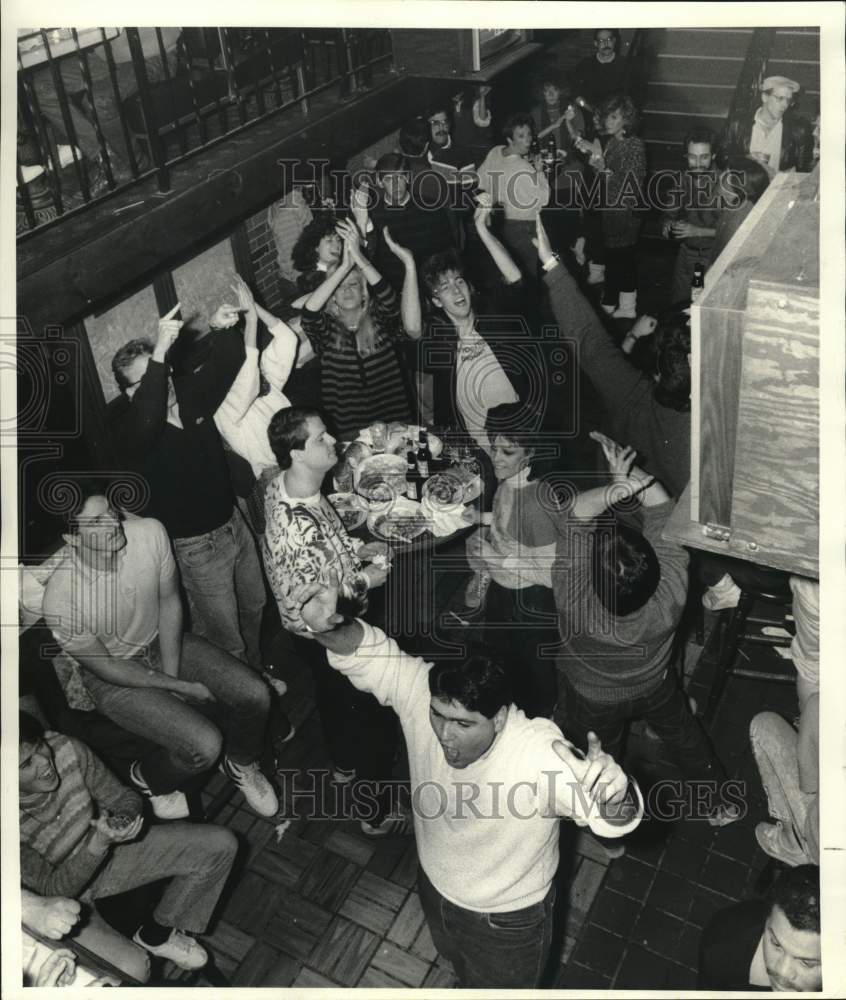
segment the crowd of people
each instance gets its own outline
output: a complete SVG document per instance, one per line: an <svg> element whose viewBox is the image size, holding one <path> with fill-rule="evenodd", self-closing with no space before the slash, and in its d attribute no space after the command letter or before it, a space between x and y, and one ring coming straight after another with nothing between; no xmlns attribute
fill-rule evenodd
<svg viewBox="0 0 846 1000"><path fill-rule="evenodd" d="M298 292L282 320L262 307L245 281L236 277L203 337L183 328L177 302L160 320L153 338L130 339L111 360L119 397L109 413L113 452L147 485L144 508L126 512L102 478L74 483L61 556L43 591L43 616L73 668L64 681L68 704L95 710L147 744L121 783L100 759L109 749L57 732L27 712L20 715L20 830L24 925L42 942L62 937L85 946L135 982L150 978L150 955L195 970L209 957L199 942L233 866L237 843L231 831L191 819L187 793L217 765L262 818L279 814L273 766L297 734L284 712L284 663L268 664L261 632L271 594L291 652L308 663L336 784L362 790L352 814L366 837L414 835L420 862L420 899L434 942L464 987L529 987L540 983L552 942L560 818L585 826L612 858L644 815L644 795L622 768L629 723L644 719L679 769L695 810L675 818L722 827L741 818L744 806L727 794L724 766L678 680L671 656L690 592L710 581L704 602L715 611L737 602L734 565L699 562L661 533L690 476L690 299L695 277L712 265L777 171L812 166L811 129L787 114L798 85L780 76L763 81L760 109L749 123L731 122L722 140L703 128L689 131L673 200L664 203L657 228L678 247L664 309L655 316L637 314L647 157L612 29L596 31L596 51L567 82L553 70L544 76L535 110L510 116L493 143L486 87L468 109L447 103L405 123L397 143L356 186L348 211L328 202L285 226L280 255L296 271ZM327 495L343 448L373 421L450 427L476 454L485 487L480 522L466 540L467 576L459 591L465 614L483 628L459 661L415 657L393 637L385 591L391 580L391 547L350 533ZM774 822L758 824L759 846L786 867L769 900L744 903L703 936L703 984L716 988L819 988L818 597L816 582L793 577L800 726L766 711L751 721L751 739ZM552 379L552 344L540 332L555 325L598 401L589 487L568 465L562 416L576 388ZM99 918L93 902L165 878L168 888L128 941ZM393 771L401 734L407 750L412 808L397 799ZM67 981L68 967L53 954L38 983Z"/></svg>

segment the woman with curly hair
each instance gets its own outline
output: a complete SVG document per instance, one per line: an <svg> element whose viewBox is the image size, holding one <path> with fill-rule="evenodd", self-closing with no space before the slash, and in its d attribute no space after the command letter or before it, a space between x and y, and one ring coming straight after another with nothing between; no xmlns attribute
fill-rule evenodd
<svg viewBox="0 0 846 1000"><path fill-rule="evenodd" d="M292 259L295 268L301 272L297 280L298 289L302 293L311 292L315 286L312 277L316 272L321 278L335 269L341 261L342 253L342 241L336 229L338 219L330 212L318 214L304 229L293 246Z"/></svg>
<svg viewBox="0 0 846 1000"><path fill-rule="evenodd" d="M634 133L637 121L637 110L630 97L617 95L610 98L600 107L599 116L602 130L608 137L604 150L598 140L590 143L583 139L577 141L576 147L590 156L590 166L605 179L601 216L603 245L606 265L602 308L616 318L636 318L637 284L636 248L642 221L640 211L644 206L642 187L646 172L645 144Z"/></svg>
<svg viewBox="0 0 846 1000"><path fill-rule="evenodd" d="M420 305L415 263L411 251L393 242L387 229L384 234L387 245L403 264L405 272L401 303L390 285L362 253L359 231L351 222L340 221L336 229L343 242L343 255L340 263L308 297L302 310L302 327L320 361L322 407L331 421L333 433L341 439L351 439L362 428L377 420L410 422L415 411L414 394L401 351L403 340L419 338L421 333Z"/></svg>

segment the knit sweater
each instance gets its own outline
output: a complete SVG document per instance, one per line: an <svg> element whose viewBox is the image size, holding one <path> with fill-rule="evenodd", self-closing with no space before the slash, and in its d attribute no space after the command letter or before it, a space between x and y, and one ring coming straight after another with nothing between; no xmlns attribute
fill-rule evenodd
<svg viewBox="0 0 846 1000"><path fill-rule="evenodd" d="M660 580L654 593L643 607L625 616L618 616L605 609L594 590L591 560L593 533L598 530L611 530L607 518L601 526L597 521L568 520L562 530L552 571L552 579L563 649L557 662L572 686L584 697L598 703L615 704L650 693L661 684L669 662L674 636L686 601L688 554L684 548L661 538L662 530L673 508L671 501L657 506L643 508L643 534L654 550L660 566Z"/></svg>
<svg viewBox="0 0 846 1000"><path fill-rule="evenodd" d="M607 174L606 205L601 212L603 240L606 247L614 248L632 246L637 242L642 222L642 212L638 211L638 206L643 203L642 185L646 174L645 146L637 136L612 137L605 148L604 155Z"/></svg>
<svg viewBox="0 0 846 1000"><path fill-rule="evenodd" d="M137 793L123 786L82 742L57 733L47 733L44 739L53 752L55 768L59 776L59 785L55 791L30 795L21 794L19 812L21 856L21 880L24 886L43 896L78 896L91 880L109 853L93 854L86 847L91 831L90 820L104 810L133 819L141 813L141 800Z"/></svg>
<svg viewBox="0 0 846 1000"><path fill-rule="evenodd" d="M638 463L657 478L677 498L682 492L690 479L690 413L677 411L659 404L654 397L654 383L632 364L603 326L592 307L583 296L576 283L563 266L557 266L545 275L555 318L565 336L577 342L579 366L591 380L603 404L605 419L602 429L618 442L634 447L638 453Z"/></svg>
<svg viewBox="0 0 846 1000"><path fill-rule="evenodd" d="M490 194L494 203L503 205L506 220L534 222L542 208L548 204L550 196L549 185L543 173L537 170L524 158L518 155L506 155L504 146L496 146L490 150L479 169L479 186Z"/></svg>
<svg viewBox="0 0 846 1000"><path fill-rule="evenodd" d="M332 424L333 433L343 439L353 439L360 429L377 420L387 422L410 422L414 408L410 386L398 349L399 343L407 337L401 321L398 295L384 278L370 288L370 318L376 332L373 352L364 356L359 354L354 333L347 330L336 316L324 308L318 313L305 308L302 313L302 327L320 360L322 405Z"/></svg>
<svg viewBox="0 0 846 1000"><path fill-rule="evenodd" d="M430 723L428 676L430 664L401 650L395 641L378 629L362 623L363 636L357 651L348 656L329 653L329 662L360 689L371 693L384 705L392 706L400 720L408 750L416 847L423 870L438 892L456 905L480 912L505 912L529 906L545 898L558 864L558 816L584 819L584 804L574 790L575 776L552 748L553 741L564 740L557 726L543 718L529 719L512 703L503 726L490 747L480 758L461 770L450 767Z"/></svg>

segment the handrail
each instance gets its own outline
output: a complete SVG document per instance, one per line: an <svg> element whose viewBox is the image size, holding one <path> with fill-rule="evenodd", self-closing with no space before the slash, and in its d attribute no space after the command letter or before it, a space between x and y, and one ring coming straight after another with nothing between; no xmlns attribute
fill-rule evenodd
<svg viewBox="0 0 846 1000"><path fill-rule="evenodd" d="M27 139L18 150L18 238L22 239L154 175L162 192L169 189L171 167L256 123L298 106L305 117L309 114L308 99L337 87L337 100L349 100L370 85L375 66L389 70L393 59L388 29L201 29L99 29L46 28L18 38L19 128ZM167 52L162 32L170 35Z"/></svg>
<svg viewBox="0 0 846 1000"><path fill-rule="evenodd" d="M730 107L726 125L728 132L738 120L744 120L754 113L760 103L761 86L767 74L767 68L776 28L756 28L753 32L737 82Z"/></svg>

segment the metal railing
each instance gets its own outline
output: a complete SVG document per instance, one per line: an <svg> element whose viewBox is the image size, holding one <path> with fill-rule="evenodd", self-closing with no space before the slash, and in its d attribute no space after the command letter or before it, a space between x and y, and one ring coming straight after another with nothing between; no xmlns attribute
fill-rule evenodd
<svg viewBox="0 0 846 1000"><path fill-rule="evenodd" d="M169 190L171 166L259 121L296 107L307 116L311 99L323 94L347 101L372 85L375 70L392 68L391 36L387 29L192 28L43 28L18 36L18 105L17 210L19 239L155 174L160 191Z"/></svg>

